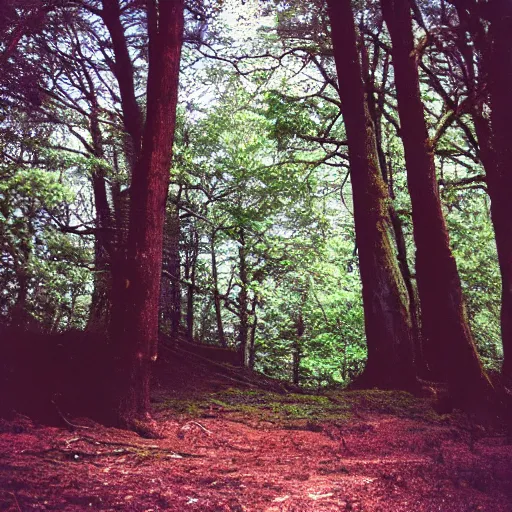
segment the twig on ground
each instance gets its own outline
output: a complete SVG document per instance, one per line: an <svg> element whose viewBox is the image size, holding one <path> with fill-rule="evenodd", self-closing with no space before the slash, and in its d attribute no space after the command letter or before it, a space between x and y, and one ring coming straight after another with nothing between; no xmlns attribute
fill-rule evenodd
<svg viewBox="0 0 512 512"><path fill-rule="evenodd" d="M98 445L111 446L120 446L130 448L134 448L140 450L152 450L159 451L163 453L167 453L176 458L181 457L202 457L199 455L182 452L177 452L168 449L162 448L156 445L139 445L130 443L113 441L104 441L96 439L86 436L82 436L81 438L77 438L77 440L81 440L90 444ZM126 453L134 453L134 452L126 449ZM73 438L72 442L76 441Z"/></svg>
<svg viewBox="0 0 512 512"><path fill-rule="evenodd" d="M61 419L65 422L67 426L73 429L90 429L90 427L75 424L69 421L61 411L54 400L50 401L54 406L57 412Z"/></svg>
<svg viewBox="0 0 512 512"><path fill-rule="evenodd" d="M190 428L189 425L194 425L198 427L209 436L213 435L212 434L212 432L205 427L203 425L196 421L189 421L180 428L180 430L187 430Z"/></svg>

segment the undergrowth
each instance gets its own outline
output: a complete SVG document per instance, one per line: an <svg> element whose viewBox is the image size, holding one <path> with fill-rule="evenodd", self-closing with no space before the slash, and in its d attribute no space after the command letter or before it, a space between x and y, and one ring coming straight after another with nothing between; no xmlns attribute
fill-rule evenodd
<svg viewBox="0 0 512 512"><path fill-rule="evenodd" d="M444 419L432 409L430 401L423 399L419 399L406 392L373 390L331 392L319 395L290 393L285 394L253 389L230 388L225 390L187 398L169 398L155 405L158 410L168 410L177 414L198 418L216 417L225 413L255 420L285 425L291 422L346 422L361 412L387 414L406 418L419 419L430 422L438 422Z"/></svg>

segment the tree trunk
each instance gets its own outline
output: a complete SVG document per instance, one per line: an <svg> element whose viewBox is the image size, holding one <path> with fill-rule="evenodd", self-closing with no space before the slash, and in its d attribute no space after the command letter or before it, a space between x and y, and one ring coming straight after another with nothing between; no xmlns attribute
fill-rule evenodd
<svg viewBox="0 0 512 512"><path fill-rule="evenodd" d="M101 165L97 165L93 171L92 180L93 194L96 214L95 223L96 230L95 241L95 258L94 285L86 330L90 331L105 332L110 321L111 293L112 282L110 274L111 255L113 250L112 237L112 217L107 195L105 176L105 170ZM91 91L92 103L90 122L90 130L96 159L104 159L103 141L98 116L99 108L93 91Z"/></svg>
<svg viewBox="0 0 512 512"><path fill-rule="evenodd" d="M161 311L161 326L164 331L168 332L172 339L176 339L178 335L181 321L181 297L180 274L180 256L179 251L180 225L179 210L177 206L173 206L173 210L167 215L164 231L163 263L162 268L161 299L160 309Z"/></svg>
<svg viewBox="0 0 512 512"><path fill-rule="evenodd" d="M421 313L417 288L413 279L407 256L406 242L402 222L394 207L391 204L389 211L393 227L397 249L397 256L399 267L401 271L408 294L409 300L409 308L411 319L413 342L415 363L417 374L424 377L428 377L428 366L425 357L421 332Z"/></svg>
<svg viewBox="0 0 512 512"><path fill-rule="evenodd" d="M216 231L213 231L211 235L210 245L211 253L212 275L213 284L214 304L217 328L217 332L219 340L219 344L223 347L227 347L227 343L224 332L222 316L222 311L218 283L218 272L215 248L215 241Z"/></svg>
<svg viewBox="0 0 512 512"><path fill-rule="evenodd" d="M394 237L396 245L398 263L409 297L409 309L411 318L415 364L418 374L426 374L426 363L424 359L420 328L420 308L408 261L406 243L401 219L396 212L393 202L395 198L391 169L388 169L385 153L383 149L381 123L382 114L374 94L384 94L375 87L369 68L368 55L364 43L361 41L361 47L363 76L365 83L368 106L368 110L375 129L375 139L378 158L383 179L387 186L390 198L389 205L389 214L393 228Z"/></svg>
<svg viewBox="0 0 512 512"><path fill-rule="evenodd" d="M481 366L467 321L456 263L451 251L446 223L442 212L436 176L433 152L428 135L421 98L417 65L412 29L411 6L409 0L381 0L383 13L392 41L392 52L402 138L404 146L407 171L408 187L411 198L414 237L416 245L416 269L422 316L422 330L427 359L432 369L449 383L452 395L459 405L470 406L475 397L487 396L492 388Z"/></svg>
<svg viewBox="0 0 512 512"><path fill-rule="evenodd" d="M113 321L113 329L116 351L120 354L117 411L120 422L133 426L135 421L145 419L149 413L150 362L157 358L158 332L158 312L162 258L163 230L176 116L180 57L183 34L183 0L169 0L158 4L148 1L149 67L147 89L147 113L140 157L134 169L130 191L131 195L127 258L121 270L125 286L116 288L115 305L118 309Z"/></svg>
<svg viewBox="0 0 512 512"><path fill-rule="evenodd" d="M491 212L495 233L502 280L502 296L501 323L504 359L502 374L512 382L512 228L510 202L512 195L512 146L511 142L512 102L512 4L507 0L495 0L490 10L491 16L490 34L491 40L489 72L489 89L491 104L491 120L495 166L491 165L487 173L489 192L491 199Z"/></svg>
<svg viewBox="0 0 512 512"><path fill-rule="evenodd" d="M200 320L199 337L199 343L203 343L205 339L207 331L210 331L210 324L209 320L210 314L210 310L212 305L213 297L208 296L207 300L204 304L202 310Z"/></svg>
<svg viewBox="0 0 512 512"><path fill-rule="evenodd" d="M26 269L27 260L16 265L16 278L18 282L18 291L16 301L12 309L11 315L11 326L18 328L24 328L28 320L27 307L27 303L29 279Z"/></svg>
<svg viewBox="0 0 512 512"><path fill-rule="evenodd" d="M293 345L293 373L292 380L293 384L298 386L300 382L300 363L302 354L301 353L301 340L304 334L305 328L302 312L300 312L297 319L296 326L296 338Z"/></svg>
<svg viewBox="0 0 512 512"><path fill-rule="evenodd" d="M194 305L195 297L197 260L199 251L199 238L195 229L192 234L192 248L188 263L187 272L187 278L189 282L187 294L187 310L186 314L187 334L187 339L191 341L194 339Z"/></svg>
<svg viewBox="0 0 512 512"><path fill-rule="evenodd" d="M297 338L293 343L292 360L293 358L292 365L292 381L294 385L298 386L300 382L300 366L301 356L300 343Z"/></svg>
<svg viewBox="0 0 512 512"><path fill-rule="evenodd" d="M512 86L512 66L501 63L511 62L512 28L510 18L510 5L506 2L497 2L493 4L492 27L489 38L483 22L479 15L476 3L472 0L450 0L456 7L460 23L458 30L457 44L464 60L469 96L471 100L471 112L479 148L479 157L483 165L487 179L487 188L491 203L491 215L495 236L502 283L501 318L501 326L504 354L503 375L508 379L512 379L512 227L510 221L509 202L512 191L512 172L510 172L510 149L502 138L511 139L506 134L510 130L506 121L512 114L512 107L508 91ZM498 127L497 133L506 135L493 140L491 122ZM491 119L485 114L485 106L491 96ZM468 44L466 32L471 33L473 45Z"/></svg>
<svg viewBox="0 0 512 512"><path fill-rule="evenodd" d="M66 325L66 330L70 330L72 328L76 305L77 299L77 294L75 289L73 289L72 292L71 303L70 308L68 312L68 317Z"/></svg>
<svg viewBox="0 0 512 512"><path fill-rule="evenodd" d="M64 315L64 311L62 307L57 307L59 308L54 311L54 316L49 324L49 327L48 332L52 334L58 333L59 331L60 324Z"/></svg>
<svg viewBox="0 0 512 512"><path fill-rule="evenodd" d="M190 235L185 254L185 278L187 281L187 310L186 314L187 330L187 339L191 342L194 338L194 303L196 287L196 275L197 257L199 253L199 238L194 227L190 229Z"/></svg>
<svg viewBox="0 0 512 512"><path fill-rule="evenodd" d="M19 245L17 254L13 252L14 269L18 285L17 298L11 312L11 325L18 328L25 328L29 317L27 310L27 301L29 289L30 277L28 267L31 256L31 246L28 240L22 240ZM29 228L29 233L33 234L34 230L31 217L28 222Z"/></svg>
<svg viewBox="0 0 512 512"><path fill-rule="evenodd" d="M249 349L249 354L248 365L249 369L254 370L256 352L255 341L258 322L258 319L256 311L257 310L258 302L257 294L256 293L252 301L251 315L253 319L251 326L250 332Z"/></svg>
<svg viewBox="0 0 512 512"><path fill-rule="evenodd" d="M240 227L239 234L239 267L240 289L238 297L239 314L238 314L240 323L239 328L238 338L240 346L240 352L242 356L242 366L247 367L249 363L249 351L248 336L249 332L248 311L248 280L246 254L245 235L244 229Z"/></svg>
<svg viewBox="0 0 512 512"><path fill-rule="evenodd" d="M124 28L121 22L121 8L118 0L102 0L102 18L109 32L115 59L112 69L118 83L120 93L124 127L130 139L126 153L132 168L136 165L141 149L143 133L143 125L141 112L135 95L134 68L130 56Z"/></svg>
<svg viewBox="0 0 512 512"><path fill-rule="evenodd" d="M393 228L389 214L389 195L380 170L376 148L374 128L367 107L357 45L357 38L350 0L328 0L329 13L342 109L348 140L351 179L352 183L357 246L359 253L359 263L363 289L363 301L368 352L368 360L364 371L357 385L409 389L414 386L415 376L412 328L409 307L409 297L398 265L393 242Z"/></svg>
<svg viewBox="0 0 512 512"><path fill-rule="evenodd" d="M195 288L194 278L191 278L191 282L187 288L187 299L186 322L186 332L187 340L192 341L194 340L194 325L195 321L194 312L195 292L194 288Z"/></svg>
<svg viewBox="0 0 512 512"><path fill-rule="evenodd" d="M93 285L93 289L86 328L87 331L102 332L106 332L110 321L111 299L111 291L112 283L109 265L110 260L106 254L103 246L95 240L94 280Z"/></svg>

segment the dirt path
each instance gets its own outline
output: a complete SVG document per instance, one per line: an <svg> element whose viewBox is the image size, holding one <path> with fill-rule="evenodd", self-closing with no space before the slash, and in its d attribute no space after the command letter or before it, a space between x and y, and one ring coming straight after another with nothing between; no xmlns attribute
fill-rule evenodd
<svg viewBox="0 0 512 512"><path fill-rule="evenodd" d="M49 427L36 427L29 420L21 418L0 424L0 510L24 511L39 510L214 511L366 511L443 512L472 511L508 512L512 510L512 449L505 438L468 423L461 417L439 417L412 398L379 392L338 395L334 398L278 395L254 391L228 390L184 400L160 393L156 398L156 417L163 439L156 441L143 439L134 434L89 423L74 431Z"/></svg>

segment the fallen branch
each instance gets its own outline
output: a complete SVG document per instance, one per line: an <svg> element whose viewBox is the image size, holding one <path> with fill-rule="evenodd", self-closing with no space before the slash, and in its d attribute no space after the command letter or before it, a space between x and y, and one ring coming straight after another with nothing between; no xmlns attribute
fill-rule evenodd
<svg viewBox="0 0 512 512"><path fill-rule="evenodd" d="M67 443L74 442L79 440L98 446L98 445L111 446L118 446L130 448L134 448L138 450L149 450L162 452L167 453L176 458L195 457L203 457L200 455L192 454L184 452L177 452L160 447L156 445L141 445L130 443L114 441L105 441L86 436L79 438L75 438L65 442ZM125 453L136 453L129 450L125 450ZM204 428L198 423L196 424L202 428Z"/></svg>
<svg viewBox="0 0 512 512"><path fill-rule="evenodd" d="M213 435L212 434L212 432L205 427L203 425L196 421L190 421L188 422L179 429L182 430L186 430L189 428L186 426L190 425L194 425L198 427L209 436Z"/></svg>
<svg viewBox="0 0 512 512"><path fill-rule="evenodd" d="M72 429L90 429L90 427L75 424L69 421L61 411L53 399L51 402L54 406L56 410L56 411L60 417L66 424L66 425Z"/></svg>

